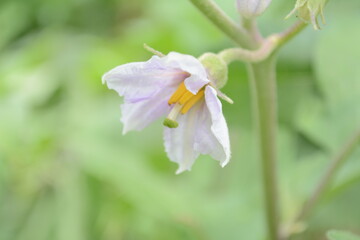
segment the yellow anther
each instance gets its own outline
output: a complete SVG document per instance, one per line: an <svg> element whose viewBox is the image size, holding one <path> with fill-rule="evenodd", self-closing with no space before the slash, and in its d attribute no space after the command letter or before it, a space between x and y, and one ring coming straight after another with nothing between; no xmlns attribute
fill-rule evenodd
<svg viewBox="0 0 360 240"><path fill-rule="evenodd" d="M185 85L183 81L179 86L178 88L170 98L168 101L169 106L170 105L175 103L179 101L180 99L188 90L187 90Z"/></svg>
<svg viewBox="0 0 360 240"><path fill-rule="evenodd" d="M183 105L187 102L193 97L196 96L189 91L186 91L181 97L178 102L182 105Z"/></svg>
<svg viewBox="0 0 360 240"><path fill-rule="evenodd" d="M177 124L176 119L179 113L184 114L188 112L192 106L193 106L204 97L204 88L201 89L196 95L187 90L185 85L183 81L179 86L178 88L168 101L168 105L174 104L169 114L163 123L166 127L173 128L179 127L178 126L178 122Z"/></svg>
<svg viewBox="0 0 360 240"><path fill-rule="evenodd" d="M196 95L193 95L193 97L191 97L189 101L187 101L181 110L181 114L184 114L188 112L192 106L196 103L201 99L203 98L204 94L204 90L200 90Z"/></svg>

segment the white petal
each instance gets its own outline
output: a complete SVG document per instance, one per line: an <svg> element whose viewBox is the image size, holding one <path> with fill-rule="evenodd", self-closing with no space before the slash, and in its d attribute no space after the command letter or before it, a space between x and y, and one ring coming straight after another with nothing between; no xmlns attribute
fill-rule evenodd
<svg viewBox="0 0 360 240"><path fill-rule="evenodd" d="M124 124L123 133L124 134L132 130L141 130L149 124L158 118L162 116L167 114L170 110L170 106L168 104L168 100L175 90L175 88L171 89L172 88L166 88L156 94L150 98L141 101L135 102L126 102L121 105L121 109L122 115L121 120Z"/></svg>
<svg viewBox="0 0 360 240"><path fill-rule="evenodd" d="M164 141L166 151L170 160L179 164L179 167L176 173L180 173L186 170L190 170L196 158L201 154L207 154L219 161L223 168L229 161L231 154L230 149L229 134L226 122L222 112L222 107L221 103L217 97L215 89L207 85L205 92L205 101L200 102L191 108L189 112L184 115L179 116L177 120L180 125L176 128L165 128L164 133Z"/></svg>
<svg viewBox="0 0 360 240"><path fill-rule="evenodd" d="M194 147L195 143L195 133L198 123L198 111L199 105L197 104L192 108L184 115L179 116L177 120L180 125L176 128L169 128L165 127L164 132L164 139L165 149L170 160L179 164L179 167L176 173L178 174L186 170L190 170L195 160L199 155L199 153L195 151Z"/></svg>
<svg viewBox="0 0 360 240"><path fill-rule="evenodd" d="M195 132L195 140L194 149L198 152L205 155L209 155L213 158L220 161L220 162L224 162L227 157L222 146L214 134L211 128L212 126L212 120L211 115L204 101L203 107L198 111L199 123Z"/></svg>
<svg viewBox="0 0 360 240"><path fill-rule="evenodd" d="M162 59L165 65L180 69L190 74L190 75L185 81L185 85L188 90L194 94L195 94L206 84L211 81L207 78L207 73L204 67L199 60L192 56L178 53L174 52L170 52L169 54Z"/></svg>
<svg viewBox="0 0 360 240"><path fill-rule="evenodd" d="M227 124L222 112L222 106L220 101L217 97L215 89L209 86L207 86L205 90L205 100L207 109L203 108L202 116L201 118L202 124L199 124L199 128L196 133L197 137L197 144L196 148L203 154L208 154L215 159L220 161L221 166L223 167L229 162L231 155L230 147L229 134Z"/></svg>
<svg viewBox="0 0 360 240"><path fill-rule="evenodd" d="M121 65L104 74L102 80L107 83L108 87L117 91L120 96L124 96L126 101L136 102L150 97L156 94L163 89L170 86L175 86L181 83L188 75L188 74L181 70L165 64L163 58L159 58L158 56L154 56L146 62L138 62Z"/></svg>
<svg viewBox="0 0 360 240"><path fill-rule="evenodd" d="M243 17L250 18L255 17L260 15L264 12L271 2L273 0L237 0L237 7L239 12Z"/></svg>

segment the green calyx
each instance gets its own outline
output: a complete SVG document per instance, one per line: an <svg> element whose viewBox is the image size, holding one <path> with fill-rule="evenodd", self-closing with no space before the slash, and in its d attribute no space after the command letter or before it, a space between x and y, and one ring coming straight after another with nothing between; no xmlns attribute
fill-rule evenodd
<svg viewBox="0 0 360 240"><path fill-rule="evenodd" d="M314 29L319 30L320 26L318 21L318 17L320 16L323 24L325 24L325 19L323 11L325 6L328 1L329 0L297 0L297 1L294 8L286 18L287 18L296 12L297 12L297 16L302 20L306 22L311 22L314 28Z"/></svg>
<svg viewBox="0 0 360 240"><path fill-rule="evenodd" d="M228 68L226 62L216 54L212 53L204 53L203 55L199 57L199 60L203 65L207 71L209 79L218 89L222 88L226 84L228 77Z"/></svg>

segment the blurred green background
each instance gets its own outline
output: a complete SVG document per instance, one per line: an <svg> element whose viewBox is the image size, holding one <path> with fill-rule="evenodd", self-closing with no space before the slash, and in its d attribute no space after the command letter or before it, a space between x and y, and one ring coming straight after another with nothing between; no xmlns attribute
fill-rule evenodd
<svg viewBox="0 0 360 240"><path fill-rule="evenodd" d="M176 165L168 160L163 150L161 120L141 132L132 132L122 137L120 118L120 97L100 82L102 74L115 66L129 62L147 60L151 55L142 48L143 42L165 53L175 51L198 56L207 51L216 52L234 45L205 19L188 1L138 0L0 0L0 240L109 240L228 239L265 239L265 230L259 165L253 136L248 83L244 64L234 62L230 67L230 79L223 91L236 102L232 105L223 102L224 112L229 125L233 155L229 165L222 170L216 161L204 155L197 160L191 172L175 175ZM327 24L323 30L315 32L310 27L281 51L278 68L279 120L279 153L282 217L284 222L293 218L323 172L329 160L360 124L360 28L360 2L356 0L330 1L326 11ZM360 232L360 149L358 148L337 176L333 185L309 219L307 231L293 239L325 239L325 231L333 228ZM294 5L294 1L274 0L267 12L258 21L264 34L280 31L291 24L296 19L282 20ZM217 1L235 20L237 16L233 0Z"/></svg>

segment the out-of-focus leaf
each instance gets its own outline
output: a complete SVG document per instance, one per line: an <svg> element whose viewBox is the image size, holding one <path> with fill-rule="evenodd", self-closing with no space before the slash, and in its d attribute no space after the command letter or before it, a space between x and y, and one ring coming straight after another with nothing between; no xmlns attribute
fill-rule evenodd
<svg viewBox="0 0 360 240"><path fill-rule="evenodd" d="M316 77L323 99L320 100L323 106L315 110L312 105L318 106L315 101L309 101L303 104L307 107L298 112L298 125L310 138L320 142L328 149L332 151L336 150L349 137L351 133L359 128L360 120L360 109L353 104L359 101L360 97L360 69L358 66L358 60L360 57L360 49L356 47L360 39L360 31L353 31L351 23L360 21L360 17L354 7L354 11L347 11L346 15L331 24L331 28L323 32L319 37L315 54L315 61L314 61ZM307 121L311 115L313 121ZM360 6L358 1L357 8Z"/></svg>
<svg viewBox="0 0 360 240"><path fill-rule="evenodd" d="M327 236L329 240L360 240L360 236L353 234L349 232L342 231L336 230L331 230L327 232Z"/></svg>
<svg viewBox="0 0 360 240"><path fill-rule="evenodd" d="M332 158L341 148L345 143L360 127L360 108L353 104L360 101L360 69L358 66L358 59L360 59L360 50L357 46L360 41L360 31L354 31L351 24L360 21L360 17L358 13L355 9L360 9L360 3L357 1L350 1L346 3L350 9L350 5L353 10L346 10L343 8L338 9L334 4L330 11L334 11L335 16L337 16L336 21L331 22L331 27L323 31L318 38L314 61L314 65L316 80L318 91L304 96L296 115L296 124L299 131L308 139L322 148L328 156L328 159ZM358 153L354 153L341 171L339 179L344 179L349 175L353 175L360 172L360 165L357 159Z"/></svg>
<svg viewBox="0 0 360 240"><path fill-rule="evenodd" d="M6 2L0 2L0 27L2 30L2 35L0 38L0 49L1 49L8 44L24 31L28 27L30 22L26 19L29 17L29 10L23 4L18 1L10 1Z"/></svg>

